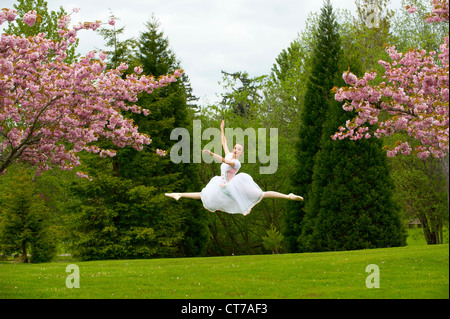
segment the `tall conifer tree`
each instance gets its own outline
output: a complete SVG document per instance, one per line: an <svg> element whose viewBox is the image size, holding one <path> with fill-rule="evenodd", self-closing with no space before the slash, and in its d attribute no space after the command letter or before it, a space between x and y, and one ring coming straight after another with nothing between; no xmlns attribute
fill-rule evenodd
<svg viewBox="0 0 450 319"><path fill-rule="evenodd" d="M301 124L299 130L299 140L296 146L296 166L293 172L291 179L293 193L304 196L305 202L289 202L286 214L286 227L284 234L289 252L299 252L297 239L301 233L301 226L304 215L304 203L308 202L310 189L311 189L315 155L320 149L320 142L325 115L330 103L334 99L331 91L334 86L334 81L339 70L338 65L341 47L341 41L338 30L338 24L330 1L326 0L322 9L312 55L312 64L306 90L303 108L301 114Z"/></svg>
<svg viewBox="0 0 450 319"><path fill-rule="evenodd" d="M340 124L345 122L352 115L342 109L342 104L336 101L331 90L334 86L343 86L342 71L350 67L356 73L361 73L361 59L357 59L354 54L345 56L341 53L341 40L337 23L330 3L326 0L320 19L313 59L313 64L305 100L305 104L302 115L297 158L298 169L292 180L298 188L297 193L304 194L305 199L301 212L294 215L290 212L291 231L290 245L299 251L318 251L359 249L398 246L405 245L405 234L397 212L397 208L392 197L393 185L390 179L386 156L382 151L382 146L380 140L342 141L330 139Z"/></svg>
<svg viewBox="0 0 450 319"><path fill-rule="evenodd" d="M340 124L354 116L343 110L341 102L332 101L326 115L320 143L320 149L315 157L313 179L308 201L305 205L305 214L302 226L302 233L297 240L301 251L325 251L348 250L392 247L405 245L406 236L398 212L398 208L393 199L394 186L391 178L386 155L382 148L382 142L377 139L364 139L356 141L347 140L334 140L330 137L335 133ZM360 61L347 61L343 58L341 69L350 67L354 73L358 75ZM344 82L342 78L336 83L343 86Z"/></svg>
<svg viewBox="0 0 450 319"><path fill-rule="evenodd" d="M126 162L124 169L135 178L140 179L145 185L156 187L162 194L176 190L182 192L195 192L201 189L198 164L186 163L175 164L167 157L161 158L155 152L156 148L169 151L176 141L170 141L170 134L174 128L187 128L192 134L193 106L187 103L193 100L187 75L183 75L180 80L164 88L159 89L151 94L144 93L139 99L139 105L152 111L148 116L132 114L134 121L139 127L141 132L149 134L152 139L151 149L138 152L131 148L127 148L130 153L122 157ZM138 40L138 51L137 56L139 64L144 68L142 73L152 75L156 78L167 73L173 73L180 65L175 55L169 47L169 41L159 29L160 25L158 20L154 16L146 24L146 30L142 32ZM184 237L182 243L183 253L189 256L200 255L204 254L208 238L206 219L206 212L199 201L181 201L176 203L165 197L164 201L169 200L171 209L163 213L168 214L175 211L182 212Z"/></svg>

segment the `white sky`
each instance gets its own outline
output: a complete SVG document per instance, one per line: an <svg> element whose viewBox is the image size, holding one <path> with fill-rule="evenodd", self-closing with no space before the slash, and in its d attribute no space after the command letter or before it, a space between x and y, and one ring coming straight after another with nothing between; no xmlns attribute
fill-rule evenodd
<svg viewBox="0 0 450 319"><path fill-rule="evenodd" d="M111 12L118 17L117 27L125 26L125 32L120 40L138 36L145 30L144 23L148 21L154 13L161 23L161 29L168 38L170 45L190 79L194 95L200 98L200 104L204 105L218 101L221 88L218 83L222 78L221 69L228 72L247 71L251 77L268 74L279 53L291 43L305 26L306 18L310 12L319 12L324 2L320 0L107 0L47 0L49 9L57 11L61 5L69 13L75 7L81 8L80 12L72 14L72 22L101 20L106 23ZM104 48L102 38L91 31L79 31L80 44L77 50L83 54L91 50ZM354 13L356 6L354 0L331 0L334 8L350 9ZM0 8L12 8L16 0L0 0ZM392 9L401 8L401 0L391 0Z"/></svg>

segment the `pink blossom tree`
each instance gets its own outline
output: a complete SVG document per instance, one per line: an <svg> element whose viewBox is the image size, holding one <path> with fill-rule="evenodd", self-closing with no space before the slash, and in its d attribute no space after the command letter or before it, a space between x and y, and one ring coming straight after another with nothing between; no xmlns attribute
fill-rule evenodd
<svg viewBox="0 0 450 319"><path fill-rule="evenodd" d="M14 35L3 34L0 41L0 175L6 173L8 167L18 161L27 162L37 167L37 174L54 167L70 170L80 164L78 153L84 150L93 153L97 153L102 157L115 155L115 151L99 147L97 142L106 139L112 141L118 148L130 145L139 150L151 142L151 137L140 133L133 121L122 116L121 111L130 111L147 115L151 112L135 104L139 93L144 91L150 93L155 89L176 81L177 77L181 76L182 70L177 70L172 74L166 75L156 79L150 76L140 75L142 68L136 67L133 74L123 75L128 66L123 63L115 69L106 70L105 53L92 51L71 65L64 63L68 46L76 41L77 33L81 30L95 30L101 25L101 21L81 23L69 28L70 16L62 16L58 23L60 41L47 40L44 33L27 38ZM14 21L17 15L14 9L1 9L0 14L0 24L6 21ZM34 10L24 15L23 20L27 25L33 25L39 18ZM80 176L87 176L83 173L76 173Z"/></svg>
<svg viewBox="0 0 450 319"><path fill-rule="evenodd" d="M357 116L339 129L332 139L340 139L349 138L355 140L365 138L389 136L395 133L405 133L418 142L411 146L406 138L398 140L395 145L387 150L387 156L392 157L400 153L406 155L412 152L422 159L428 158L431 154L437 158L443 158L448 154L449 148L449 38L447 34L440 46L440 52L427 52L423 50L411 50L405 53L398 53L393 45L386 49L392 59L391 63L379 60L379 64L385 68L384 81L379 85L369 84L377 76L376 72L368 72L360 79L348 70L342 75L345 81L350 87L336 88L336 100L345 102L343 106L344 110L357 112ZM449 0L432 0L432 12L426 17L427 23L449 22ZM413 7L407 5L406 9L413 14L417 10ZM369 126L378 124L376 131L371 131Z"/></svg>

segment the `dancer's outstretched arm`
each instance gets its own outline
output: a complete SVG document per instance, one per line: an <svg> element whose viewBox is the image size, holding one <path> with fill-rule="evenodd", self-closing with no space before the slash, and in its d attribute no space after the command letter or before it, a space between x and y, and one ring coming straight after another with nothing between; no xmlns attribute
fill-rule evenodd
<svg viewBox="0 0 450 319"><path fill-rule="evenodd" d="M234 168L235 167L235 163L234 160L228 160L221 156L212 152L213 151L207 150L206 148L201 151L205 154L208 154L213 157L221 161L222 162L227 164Z"/></svg>
<svg viewBox="0 0 450 319"><path fill-rule="evenodd" d="M222 120L221 125L221 138L222 144L225 154L226 155L230 153L229 149L228 148L226 138L224 132L224 127L225 125L224 120Z"/></svg>
<svg viewBox="0 0 450 319"><path fill-rule="evenodd" d="M303 197L291 193L288 195L277 192L271 191L266 191L268 192L264 192L264 197L262 198L276 198L292 200L303 201Z"/></svg>

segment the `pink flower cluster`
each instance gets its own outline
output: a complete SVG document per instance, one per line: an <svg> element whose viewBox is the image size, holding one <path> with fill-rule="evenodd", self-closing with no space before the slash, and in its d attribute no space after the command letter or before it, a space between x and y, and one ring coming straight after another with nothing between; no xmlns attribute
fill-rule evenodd
<svg viewBox="0 0 450 319"><path fill-rule="evenodd" d="M408 6L410 5L406 6L406 8L408 11L408 12L412 14L413 13L417 12L417 8L412 6Z"/></svg>
<svg viewBox="0 0 450 319"><path fill-rule="evenodd" d="M427 52L423 50L412 50L403 54L396 51L395 47L389 47L385 50L389 53L392 62L378 61L385 68L384 81L379 85L368 84L377 76L375 72L365 74L363 78L359 79L348 70L343 75L345 82L351 86L336 89L336 100L345 102L343 106L344 110L357 112L357 116L352 120L347 122L332 138L337 139L349 138L353 140L364 138L370 138L372 134L379 138L383 136L389 136L397 132L404 132L420 143L414 150L418 157L424 159L432 155L437 158L445 157L449 150L449 38L447 35L441 44L439 54L436 59L436 52ZM433 14L429 18L430 22L448 21L448 14L449 10L448 1L435 0L431 2L434 7ZM413 151L406 139L397 142L395 146L387 151L387 155L391 157L399 153L407 155ZM380 121L380 115L382 111L390 115L388 119ZM378 124L376 131L371 133L368 125Z"/></svg>
<svg viewBox="0 0 450 319"><path fill-rule="evenodd" d="M159 156L163 157L167 155L167 151L161 150L162 149L157 149L156 152Z"/></svg>
<svg viewBox="0 0 450 319"><path fill-rule="evenodd" d="M32 26L33 26L36 21L37 17L37 14L35 10L29 12L24 15L23 20L27 25Z"/></svg>
<svg viewBox="0 0 450 319"><path fill-rule="evenodd" d="M437 22L442 22L449 21L449 0L433 0L431 1L432 5L432 13L428 14L426 20L428 23Z"/></svg>
<svg viewBox="0 0 450 319"><path fill-rule="evenodd" d="M6 20L11 22L14 21L17 15L18 14L16 10L14 9L3 8L0 12L0 25L4 23L5 21Z"/></svg>
<svg viewBox="0 0 450 319"><path fill-rule="evenodd" d="M101 139L107 139L120 147L130 145L139 150L151 142L150 137L138 132L138 128L132 120L124 117L121 111L128 111L148 115L150 111L136 105L138 95L144 91L150 93L155 89L175 81L182 74L182 70L176 70L173 75L162 76L157 81L153 76L139 75L143 68L135 68L136 74L131 74L123 78L123 72L129 68L126 64L121 64L117 69L106 70L105 53L92 51L71 65L64 63L68 46L76 40L77 32L82 29L95 30L100 25L99 21L92 23L82 23L69 30L68 25L70 19L64 15L58 22L60 41L48 40L44 33L28 38L12 35L3 34L0 41L0 174L4 174L8 166L17 161L23 161L37 166L37 173L56 167L67 170L71 170L80 163L77 153L83 150L98 154L102 157L115 155L115 151L101 148L96 143ZM14 10L3 9L0 13L0 24L6 20L13 21L17 14ZM32 25L36 20L36 14L33 10L24 16L25 23ZM82 172L78 176L86 176Z"/></svg>

